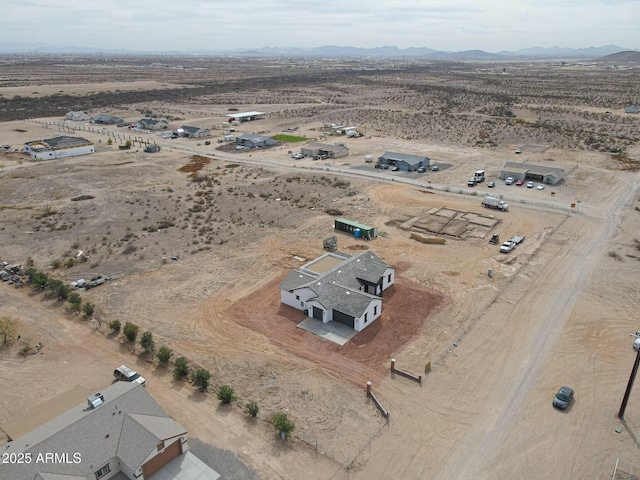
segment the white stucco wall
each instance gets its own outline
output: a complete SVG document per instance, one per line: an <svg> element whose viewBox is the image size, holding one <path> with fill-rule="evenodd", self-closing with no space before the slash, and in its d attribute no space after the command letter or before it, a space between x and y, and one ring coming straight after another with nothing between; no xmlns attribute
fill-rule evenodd
<svg viewBox="0 0 640 480"><path fill-rule="evenodd" d="M292 307L297 309L302 310L308 309L307 300L310 298L315 297L315 293L308 288L303 288L290 292L281 289L281 302Z"/></svg>
<svg viewBox="0 0 640 480"><path fill-rule="evenodd" d="M380 317L382 309L382 300L378 298L373 299L361 317L355 319L354 324L354 330L361 331L365 328L372 324L376 319ZM364 319L366 313L367 317L367 321L365 324ZM374 315L374 309L376 313Z"/></svg>
<svg viewBox="0 0 640 480"><path fill-rule="evenodd" d="M382 288L384 290L390 286L394 284L395 278L395 270L390 267L385 270L383 277L383 281ZM391 275L391 279L389 282L389 275Z"/></svg>

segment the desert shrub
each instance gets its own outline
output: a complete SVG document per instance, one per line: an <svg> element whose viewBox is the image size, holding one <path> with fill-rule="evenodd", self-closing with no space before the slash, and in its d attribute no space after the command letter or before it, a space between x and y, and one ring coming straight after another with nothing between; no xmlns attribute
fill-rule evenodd
<svg viewBox="0 0 640 480"><path fill-rule="evenodd" d="M132 342L136 340L139 329L140 328L136 325L129 322L126 322L124 327L123 329L123 333L126 339Z"/></svg>
<svg viewBox="0 0 640 480"><path fill-rule="evenodd" d="M287 436L295 429L295 423L289 419L286 413L280 412L273 415L272 423L274 427L278 432L283 433Z"/></svg>
<svg viewBox="0 0 640 480"><path fill-rule="evenodd" d="M186 377L189 373L190 369L189 364L189 360L185 357L180 357L175 361L174 376L177 379L182 379Z"/></svg>
<svg viewBox="0 0 640 480"><path fill-rule="evenodd" d="M95 310L95 308L93 304L87 302L83 305L82 310L86 317L88 317L92 316Z"/></svg>
<svg viewBox="0 0 640 480"><path fill-rule="evenodd" d="M71 305L72 310L77 311L79 311L82 300L81 295L76 292L71 292L68 297L67 300Z"/></svg>
<svg viewBox="0 0 640 480"><path fill-rule="evenodd" d="M235 392L233 388L227 385L223 385L219 387L217 395L218 400L220 400L222 404L228 404L236 400L236 396Z"/></svg>
<svg viewBox="0 0 640 480"><path fill-rule="evenodd" d="M609 257L613 258L618 261L623 261L622 257L621 256L618 252L614 251L609 251L608 254Z"/></svg>
<svg viewBox="0 0 640 480"><path fill-rule="evenodd" d="M18 335L16 322L9 317L5 316L0 319L0 336L2 339L2 344L5 345L16 340Z"/></svg>
<svg viewBox="0 0 640 480"><path fill-rule="evenodd" d="M140 343L143 348L148 352L152 352L154 350L155 346L155 341L154 343L152 332L148 331L144 333L143 332Z"/></svg>
<svg viewBox="0 0 640 480"><path fill-rule="evenodd" d="M121 323L119 320L115 320L111 322L108 325L110 329L117 333L118 332L120 332L121 327Z"/></svg>
<svg viewBox="0 0 640 480"><path fill-rule="evenodd" d="M257 415L259 411L259 407L256 403L252 401L245 404L245 410L250 416L255 418Z"/></svg>
<svg viewBox="0 0 640 480"><path fill-rule="evenodd" d="M163 345L159 348L157 354L156 352L156 356L161 363L166 364L167 364L170 359L173 355L173 351L169 348L168 347Z"/></svg>
<svg viewBox="0 0 640 480"><path fill-rule="evenodd" d="M192 383L196 386L202 391L206 390L209 385L211 376L209 371L204 369L199 369L191 373L191 379Z"/></svg>

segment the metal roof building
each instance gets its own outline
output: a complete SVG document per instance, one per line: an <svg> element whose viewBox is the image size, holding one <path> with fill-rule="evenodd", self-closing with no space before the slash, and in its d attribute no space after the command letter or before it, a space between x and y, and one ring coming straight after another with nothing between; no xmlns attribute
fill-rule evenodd
<svg viewBox="0 0 640 480"><path fill-rule="evenodd" d="M235 120L241 122L257 120L265 118L266 112L250 111L251 112L246 112L231 114L227 114L226 117L229 117L230 122Z"/></svg>
<svg viewBox="0 0 640 480"><path fill-rule="evenodd" d="M428 167L430 164L430 160L428 157L394 152L385 152L382 156L378 158L378 163L396 166L401 170L414 171L421 167Z"/></svg>
<svg viewBox="0 0 640 480"><path fill-rule="evenodd" d="M235 139L237 145L241 145L250 148L259 148L276 145L277 141L271 137L267 136L259 135L247 134L243 134Z"/></svg>
<svg viewBox="0 0 640 480"><path fill-rule="evenodd" d="M551 185L557 185L564 177L564 171L562 168L539 165L527 164L523 163L507 162L501 171L500 178L504 180L509 177L512 177L517 180L522 180L529 179L529 180L542 182Z"/></svg>
<svg viewBox="0 0 640 480"><path fill-rule="evenodd" d="M310 142L307 146L301 148L301 153L307 156L312 157L318 155L325 155L330 158L340 158L349 155L349 149L345 146L341 144L326 144L315 142Z"/></svg>

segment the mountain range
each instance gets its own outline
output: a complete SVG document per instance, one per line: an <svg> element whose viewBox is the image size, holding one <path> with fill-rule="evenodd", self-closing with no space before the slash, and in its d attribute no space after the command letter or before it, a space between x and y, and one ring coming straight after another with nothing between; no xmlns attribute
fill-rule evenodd
<svg viewBox="0 0 640 480"><path fill-rule="evenodd" d="M366 48L346 46L324 46L312 48L286 47L265 47L253 49L216 50L198 49L163 51L151 51L70 46L63 47L44 44L17 44L5 43L0 45L0 54L84 54L135 55L173 55L214 56L277 57L356 58L410 58L432 60L496 60L519 59L579 59L588 60L619 53L633 51L638 49L626 48L615 45L583 48L543 47L534 47L511 51L501 51L497 53L491 53L481 50L472 50L452 52L440 51L425 47L400 48L393 46Z"/></svg>

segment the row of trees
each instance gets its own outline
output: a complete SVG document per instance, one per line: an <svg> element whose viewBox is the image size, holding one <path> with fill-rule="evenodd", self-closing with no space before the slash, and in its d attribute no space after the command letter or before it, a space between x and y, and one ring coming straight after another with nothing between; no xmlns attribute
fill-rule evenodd
<svg viewBox="0 0 640 480"><path fill-rule="evenodd" d="M88 302L83 303L82 298L79 293L73 291L70 286L58 279L52 278L35 268L31 259L28 259L26 274L29 282L33 288L48 292L48 296L53 296L59 300L68 302L72 311L78 312L82 311L86 317L92 316L95 310L94 305ZM189 358L182 356L175 359L173 374L174 378L178 380L190 379L192 384L204 392L209 388L211 380L211 374L208 370L201 368L191 370ZM156 352L152 331L145 331L140 338L140 344L144 349L146 353L154 355L162 365L167 365L175 353L169 347L161 345ZM127 341L134 342L138 339L139 327L131 322L126 322L123 327L119 320L114 320L109 323L109 328L115 332L122 332ZM296 426L285 413L276 413L272 419L273 427L285 436L290 434ZM237 400L237 396L233 388L228 385L221 385L217 392L217 398L223 404L229 404ZM15 331L13 322L5 321L4 317L0 323L3 327L1 333L3 343L9 342ZM244 405L245 412L255 418L259 412L259 406L252 401Z"/></svg>
<svg viewBox="0 0 640 480"><path fill-rule="evenodd" d="M175 359L173 375L176 380L184 380L190 376L191 382L203 392L210 387L211 375L208 370L201 368L192 370L188 358L182 356ZM173 350L162 344L155 353L155 343L152 332L146 331L141 335L140 344L147 353L154 354L161 365L167 365L174 354ZM296 424L284 413L276 413L272 420L274 428L286 437L294 430ZM217 398L223 404L229 404L237 400L237 396L233 388L228 385L221 385L217 392ZM139 331L139 326L126 321L122 331L125 338L131 342L135 342ZM245 404L244 411L252 417L256 417L259 412L259 407L256 402L251 401ZM114 320L108 325L113 331L119 332L122 326L120 320Z"/></svg>
<svg viewBox="0 0 640 480"><path fill-rule="evenodd" d="M54 297L61 301L69 302L71 310L78 312L82 311L86 317L92 316L95 310L95 306L89 302L83 303L82 299L79 293L73 292L72 288L61 280L52 278L37 269L31 265L25 272L29 283L34 289L39 289L42 291L46 291L48 296ZM29 260L27 263L31 263Z"/></svg>

